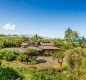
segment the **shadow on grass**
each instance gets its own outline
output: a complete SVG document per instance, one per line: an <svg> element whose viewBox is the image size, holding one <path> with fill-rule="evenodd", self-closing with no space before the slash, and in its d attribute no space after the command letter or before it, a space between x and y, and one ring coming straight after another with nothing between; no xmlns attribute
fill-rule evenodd
<svg viewBox="0 0 86 80"><path fill-rule="evenodd" d="M39 59L38 62L41 63L46 63L47 61L43 59Z"/></svg>

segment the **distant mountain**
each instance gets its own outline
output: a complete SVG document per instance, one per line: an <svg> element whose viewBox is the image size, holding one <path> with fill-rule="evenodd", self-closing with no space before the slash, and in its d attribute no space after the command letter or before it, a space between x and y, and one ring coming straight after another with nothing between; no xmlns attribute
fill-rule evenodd
<svg viewBox="0 0 86 80"><path fill-rule="evenodd" d="M21 36L30 37L30 38L34 36L35 35L27 34L17 34L17 36Z"/></svg>
<svg viewBox="0 0 86 80"><path fill-rule="evenodd" d="M12 37L13 36L20 36L31 37L29 38L34 37L34 35L28 34L15 34L11 35L13 34L7 34ZM45 39L54 39L50 37L39 36L42 37Z"/></svg>

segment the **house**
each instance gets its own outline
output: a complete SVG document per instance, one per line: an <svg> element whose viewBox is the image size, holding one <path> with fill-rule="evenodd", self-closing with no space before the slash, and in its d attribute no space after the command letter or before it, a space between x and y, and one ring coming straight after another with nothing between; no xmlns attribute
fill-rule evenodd
<svg viewBox="0 0 86 80"><path fill-rule="evenodd" d="M32 49L34 49L38 51L47 51L45 50L52 51L58 51L60 49L57 47L52 43L46 42L48 43L42 42L24 42L20 45L22 46L18 48L12 48L14 47L8 48L3 48L6 50L12 50L16 51L25 52L27 48Z"/></svg>
<svg viewBox="0 0 86 80"><path fill-rule="evenodd" d="M25 52L26 50L26 48L20 48L16 47L18 48L12 47L8 48L4 48L4 50L16 51Z"/></svg>
<svg viewBox="0 0 86 80"><path fill-rule="evenodd" d="M57 48L53 43L46 43L40 42L40 45L38 47L42 49L43 51L46 50L51 50L52 51L59 50L58 46Z"/></svg>
<svg viewBox="0 0 86 80"><path fill-rule="evenodd" d="M27 48L29 45L29 43L27 42L23 42L21 45L22 48Z"/></svg>
<svg viewBox="0 0 86 80"><path fill-rule="evenodd" d="M35 50L40 51L51 50L52 51L59 50L58 46L57 48L53 43L46 42L48 43L42 42L38 42L26 43L27 42L21 44L22 49L23 48L26 48L37 49Z"/></svg>

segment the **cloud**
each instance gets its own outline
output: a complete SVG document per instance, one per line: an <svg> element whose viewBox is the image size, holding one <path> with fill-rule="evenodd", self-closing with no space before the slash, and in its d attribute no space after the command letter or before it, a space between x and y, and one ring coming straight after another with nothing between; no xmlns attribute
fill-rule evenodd
<svg viewBox="0 0 86 80"><path fill-rule="evenodd" d="M8 23L4 25L3 24L3 28L6 30L15 30L16 25L12 24L14 25Z"/></svg>
<svg viewBox="0 0 86 80"><path fill-rule="evenodd" d="M1 23L0 25L1 27Z"/></svg>

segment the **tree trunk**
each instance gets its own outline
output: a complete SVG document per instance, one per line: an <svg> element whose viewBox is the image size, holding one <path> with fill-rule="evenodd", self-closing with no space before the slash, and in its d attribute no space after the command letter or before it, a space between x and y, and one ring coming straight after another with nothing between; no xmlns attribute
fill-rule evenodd
<svg viewBox="0 0 86 80"><path fill-rule="evenodd" d="M58 62L60 65L60 67L62 67L63 59L64 58L58 58Z"/></svg>

